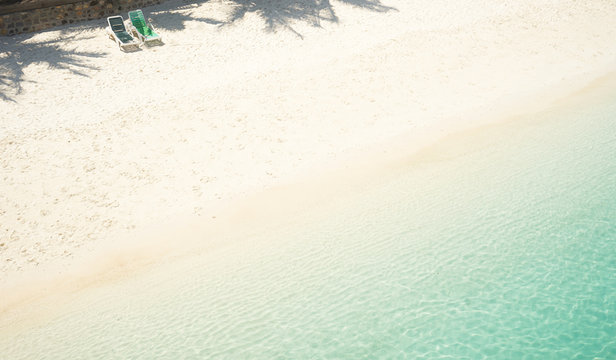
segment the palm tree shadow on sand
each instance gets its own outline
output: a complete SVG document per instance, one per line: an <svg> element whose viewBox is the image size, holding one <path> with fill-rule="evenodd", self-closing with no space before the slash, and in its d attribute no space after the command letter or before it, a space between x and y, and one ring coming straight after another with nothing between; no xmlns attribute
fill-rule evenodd
<svg viewBox="0 0 616 360"><path fill-rule="evenodd" d="M52 69L67 70L76 75L87 77L88 70L99 70L95 66L89 65L88 58L96 58L104 56L103 53L79 51L75 48L71 49L64 48L59 44L76 38L67 34L63 31L61 36L57 39L37 42L29 41L35 34L22 35L13 37L0 37L0 101L16 102L15 97L22 93L23 88L22 84L25 82L23 69L32 64L46 64Z"/></svg>
<svg viewBox="0 0 616 360"><path fill-rule="evenodd" d="M222 27L243 19L247 14L254 13L263 19L266 31L274 32L280 29L285 29L303 38L290 24L294 22L305 22L318 27L323 22L338 23L339 19L330 0L226 0L224 4L229 6L226 19L216 19L196 15L194 9L209 0L172 0L145 10L146 14L155 18L154 25L164 31L179 31L186 28L186 23L196 21ZM90 64L88 58L104 57L105 53L79 51L76 47L71 50L61 46L62 43L78 42L81 38L77 39L71 30L76 26L100 29L104 28L102 20L88 24L73 25L62 30L59 39L44 41L30 41L36 33L11 37L0 37L0 101L13 101L23 90L22 84L25 82L23 69L32 64L47 64L51 69L67 70L76 75L87 77L90 70L99 70ZM338 2L375 12L395 11L395 8L384 5L381 0L334 0Z"/></svg>
<svg viewBox="0 0 616 360"><path fill-rule="evenodd" d="M232 13L230 18L226 23L232 23L243 18L247 13L256 13L260 15L265 22L267 30L274 31L280 28L285 28L293 32L300 37L302 37L289 23L293 21L300 21L307 22L314 26L321 26L322 22L338 23L339 19L330 1L324 0L232 0L235 4L235 8ZM379 12L386 12L397 9L385 5L379 0L337 0L340 2L368 10Z"/></svg>
<svg viewBox="0 0 616 360"><path fill-rule="evenodd" d="M314 26L321 26L321 22L338 23L339 19L330 0L229 0L225 2L230 8L226 19L218 19L196 16L193 9L208 1L194 0L174 0L155 7L152 12L156 27L166 31L178 31L186 28L186 22L197 21L219 26L229 25L242 19L249 13L257 14L262 18L265 24L265 30L273 32L279 29L286 29L303 38L292 26L293 22L306 22ZM395 11L395 8L384 5L381 0L336 0L337 2L376 12L382 12Z"/></svg>
<svg viewBox="0 0 616 360"><path fill-rule="evenodd" d="M156 28L166 31L180 31L186 29L186 22L200 22L213 25L220 25L224 23L223 21L211 18L196 15L193 10L201 4L208 1L183 1L173 0L156 6L146 12L146 17L148 17L148 21L154 24Z"/></svg>

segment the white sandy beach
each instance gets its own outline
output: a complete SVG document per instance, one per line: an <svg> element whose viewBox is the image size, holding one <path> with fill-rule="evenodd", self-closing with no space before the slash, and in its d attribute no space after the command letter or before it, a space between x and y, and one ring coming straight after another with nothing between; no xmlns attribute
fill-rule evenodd
<svg viewBox="0 0 616 360"><path fill-rule="evenodd" d="M537 108L577 90L616 68L616 4L612 1L518 1L503 3L485 0L457 2L445 1L355 0L324 2L287 0L183 2L175 0L144 10L164 37L164 44L125 54L104 34L105 19L0 40L0 293L26 275L61 275L85 256L110 243L129 245L155 226L169 227L190 216L213 222L221 206L277 186L321 175L365 154L389 156L398 148L407 153L444 135Z"/></svg>

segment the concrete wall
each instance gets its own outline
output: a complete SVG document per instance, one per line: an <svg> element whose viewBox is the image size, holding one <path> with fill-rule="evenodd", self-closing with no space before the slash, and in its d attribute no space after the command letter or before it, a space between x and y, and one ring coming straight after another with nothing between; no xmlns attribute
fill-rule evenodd
<svg viewBox="0 0 616 360"><path fill-rule="evenodd" d="M11 35L42 30L56 26L88 20L104 18L108 16L120 14L126 19L128 11L160 3L166 0L91 0L74 2L76 0L54 0L30 3L25 6L16 5L0 7L0 35Z"/></svg>

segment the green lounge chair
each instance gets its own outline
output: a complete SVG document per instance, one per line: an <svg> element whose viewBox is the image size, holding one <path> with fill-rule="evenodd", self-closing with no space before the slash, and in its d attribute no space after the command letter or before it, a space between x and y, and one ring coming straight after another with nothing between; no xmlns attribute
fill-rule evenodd
<svg viewBox="0 0 616 360"><path fill-rule="evenodd" d="M143 43L147 43L151 42L156 41L162 42L162 37L156 33L152 25L147 23L141 10L138 9L133 11L128 12L129 17L130 21L129 26L133 32L139 39Z"/></svg>
<svg viewBox="0 0 616 360"><path fill-rule="evenodd" d="M126 50L126 48L133 47L139 47L139 43L127 32L122 16L112 16L107 18L108 25L107 32L110 38L114 40L122 50Z"/></svg>

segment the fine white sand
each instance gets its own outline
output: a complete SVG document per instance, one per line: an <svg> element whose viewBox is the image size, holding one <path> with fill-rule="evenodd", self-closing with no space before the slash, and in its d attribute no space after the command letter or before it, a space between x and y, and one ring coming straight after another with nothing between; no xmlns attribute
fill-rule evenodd
<svg viewBox="0 0 616 360"><path fill-rule="evenodd" d="M542 105L575 90L614 68L616 57L615 1L529 0L502 2L487 0L450 1L364 0L319 1L281 0L185 2L173 1L143 10L164 37L164 44L124 54L104 33L104 20L0 39L0 292L25 274L63 274L83 257L110 243L131 244L153 228L173 227L180 218L197 217L213 222L221 205L270 188L321 174L365 153L378 155L396 150L408 152L444 135ZM166 239L172 245L180 239Z"/></svg>

